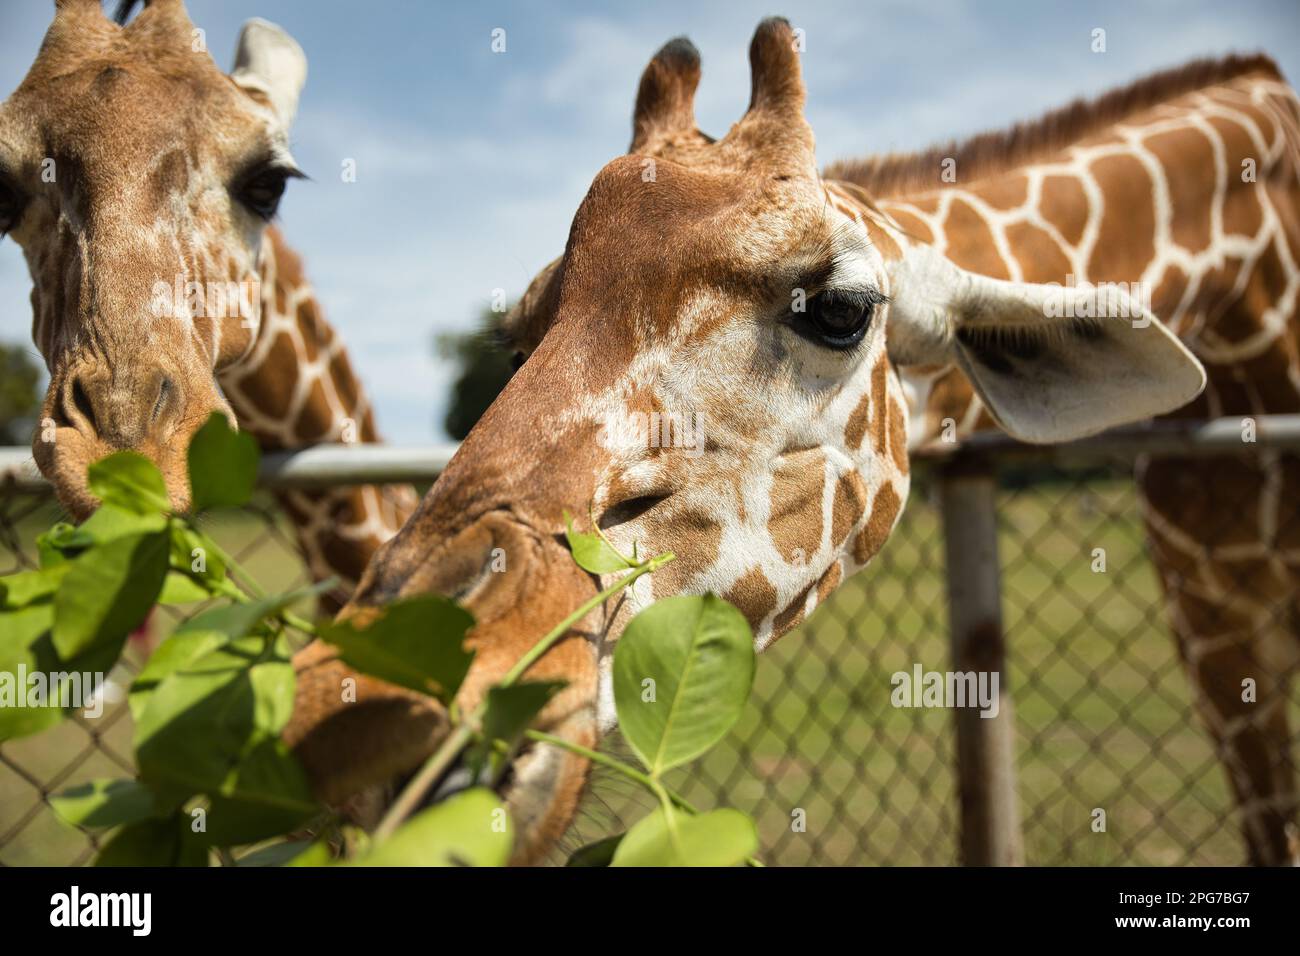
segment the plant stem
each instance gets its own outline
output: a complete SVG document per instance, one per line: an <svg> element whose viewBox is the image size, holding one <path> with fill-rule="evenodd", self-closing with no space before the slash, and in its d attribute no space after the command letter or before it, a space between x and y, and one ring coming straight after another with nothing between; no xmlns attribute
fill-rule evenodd
<svg viewBox="0 0 1300 956"><path fill-rule="evenodd" d="M486 700L475 709L466 721L457 724L453 732L427 760L389 808L374 833L374 840L378 842L389 837L420 804L429 788L449 770L461 753L471 742L485 710ZM676 558L670 551L650 559L584 603L544 636L514 665L497 686L506 687L513 685L542 655L567 634L570 628L598 606L633 583L638 577L653 571Z"/></svg>
<svg viewBox="0 0 1300 956"><path fill-rule="evenodd" d="M473 732L469 724L463 723L456 726L452 733L401 792L385 814L373 835L373 842L378 843L388 838L419 805L427 791L451 766L464 748L472 741Z"/></svg>
<svg viewBox="0 0 1300 956"><path fill-rule="evenodd" d="M611 756L541 731L529 729L524 734L528 739L553 745L611 769L635 781L650 790L660 789L677 807L691 814L698 814L699 810L678 794L664 786L645 773Z"/></svg>
<svg viewBox="0 0 1300 956"><path fill-rule="evenodd" d="M498 684L503 687L511 686L548 650L564 636L572 626L611 597L629 586L642 575L653 572L676 558L670 551L650 559L584 603L535 644L511 669Z"/></svg>
<svg viewBox="0 0 1300 956"><path fill-rule="evenodd" d="M209 535L205 535L209 545L226 568L228 575L232 573L236 576L243 590L257 599L264 597L264 593L257 585L251 576L244 572L241 566ZM190 526L192 530L197 532L199 530Z"/></svg>

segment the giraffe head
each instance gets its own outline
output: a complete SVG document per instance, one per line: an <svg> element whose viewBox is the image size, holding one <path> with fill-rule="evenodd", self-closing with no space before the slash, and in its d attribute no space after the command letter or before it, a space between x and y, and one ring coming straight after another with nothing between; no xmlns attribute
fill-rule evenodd
<svg viewBox="0 0 1300 956"><path fill-rule="evenodd" d="M674 552L680 557L580 626L528 675L569 682L540 716L544 728L587 746L614 723L609 665L617 638L632 612L665 595L714 591L734 602L753 625L760 648L785 631L877 552L895 524L908 490L906 405L891 353L896 344L908 362L956 357L977 371L996 411L1039 440L1071 437L1191 396L1200 386L1200 368L1159 324L1095 329L1049 318L1043 289L977 279L927 255L911 255L881 217L852 217L832 203L815 163L795 35L784 19L762 22L751 44L752 89L749 110L717 142L697 130L690 105L700 72L698 54L685 39L671 42L650 62L637 92L631 152L601 169L576 214L564 254L534 281L507 324L526 361L469 436L411 521L375 556L347 613L363 616L394 598L432 590L458 597L475 613L475 661L458 702L466 713L544 631L597 591L599 582L573 565L562 544L565 511L595 520L624 552ZM434 747L448 725L438 708L400 692L365 683L356 703L339 703L344 667L322 646L300 657L299 703L289 734L318 788L332 800L409 771ZM535 859L569 822L585 775L584 762L548 746L524 753L505 795L520 834L517 860ZM1088 364L1109 357L1110 384ZM1138 369L1155 399L1135 394Z"/></svg>
<svg viewBox="0 0 1300 956"><path fill-rule="evenodd" d="M298 174L288 148L288 132L307 67L299 46L278 27L256 19L245 25L230 75L217 68L179 0L154 0L126 27L105 18L98 0L56 0L56 14L35 61L20 87L0 107L0 235L9 234L23 249L33 280L33 334L51 375L34 447L35 459L72 513L82 518L97 505L85 482L87 464L113 451L133 448L160 465L176 506L184 508L188 497L185 453L190 435L216 410L234 419L214 374L247 353L261 318L258 252L287 179Z"/></svg>

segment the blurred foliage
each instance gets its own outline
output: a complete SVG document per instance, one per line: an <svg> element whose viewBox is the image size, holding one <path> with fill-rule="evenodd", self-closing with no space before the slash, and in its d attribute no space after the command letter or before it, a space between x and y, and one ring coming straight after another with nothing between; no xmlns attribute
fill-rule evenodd
<svg viewBox="0 0 1300 956"><path fill-rule="evenodd" d="M443 424L446 430L454 440L463 440L512 376L514 357L497 333L502 314L485 309L476 328L469 332L443 333L435 338L435 347L439 358L457 363L459 370L450 390L449 403Z"/></svg>
<svg viewBox="0 0 1300 956"><path fill-rule="evenodd" d="M0 445L24 445L30 443L41 401L38 387L41 377L41 369L23 346L0 343Z"/></svg>

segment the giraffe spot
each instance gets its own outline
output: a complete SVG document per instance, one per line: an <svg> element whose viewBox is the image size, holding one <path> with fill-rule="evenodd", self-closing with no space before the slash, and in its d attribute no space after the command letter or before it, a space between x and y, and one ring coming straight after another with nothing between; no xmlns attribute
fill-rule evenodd
<svg viewBox="0 0 1300 956"><path fill-rule="evenodd" d="M327 324L320 320L319 309L315 301L309 298L304 300L299 304L296 317L303 344L304 353L307 361L315 363L322 348L328 347L334 334Z"/></svg>
<svg viewBox="0 0 1300 956"><path fill-rule="evenodd" d="M286 315L288 309L287 292L286 283L277 281L274 288L274 310L277 315L282 316Z"/></svg>
<svg viewBox="0 0 1300 956"><path fill-rule="evenodd" d="M801 565L819 548L822 535L822 506L825 481L825 453L815 449L790 454L783 457L775 472L770 495L770 510L767 530L775 548L785 561Z"/></svg>
<svg viewBox="0 0 1300 956"><path fill-rule="evenodd" d="M1297 357L1295 343L1280 339L1275 345L1245 363L1245 377L1255 384L1261 404L1272 413L1277 414L1300 412L1300 395L1292 384L1290 377L1291 369L1300 364ZM1300 485L1290 485L1294 488Z"/></svg>
<svg viewBox="0 0 1300 956"><path fill-rule="evenodd" d="M1219 93L1217 96L1224 106L1242 118L1238 124L1252 124L1258 131L1265 143L1273 143L1276 136L1276 128L1274 119L1267 110L1255 103L1245 100L1241 96ZM1212 91L1211 96L1216 96Z"/></svg>
<svg viewBox="0 0 1300 956"><path fill-rule="evenodd" d="M805 608L809 594L814 586L810 585L801 591L794 601L778 614L774 620L772 638L773 640L794 629L803 621L805 614Z"/></svg>
<svg viewBox="0 0 1300 956"><path fill-rule="evenodd" d="M1146 136L1143 141L1148 150L1155 154L1162 165L1171 196L1203 196L1215 175L1214 152L1205 134L1194 127ZM1174 202L1170 224L1172 241L1188 252L1197 253L1207 248L1211 241L1211 202Z"/></svg>
<svg viewBox="0 0 1300 956"><path fill-rule="evenodd" d="M877 554L892 530L901 509L901 500L891 484L885 483L878 490L867 522L855 539L853 553L854 559L859 565L866 564Z"/></svg>
<svg viewBox="0 0 1300 956"><path fill-rule="evenodd" d="M1030 282L1059 282L1073 270L1071 262L1055 239L1043 228L1027 222L1019 222L1008 226L1006 232L1009 247L1014 258L1021 265L1023 278Z"/></svg>
<svg viewBox="0 0 1300 956"><path fill-rule="evenodd" d="M958 426L964 422L969 408L975 396L970 383L957 368L953 367L936 379L932 384L927 405L927 424L926 441L942 435L944 419L951 419Z"/></svg>
<svg viewBox="0 0 1300 956"><path fill-rule="evenodd" d="M823 604L838 587L842 579L842 562L837 558L822 576L817 585L818 604Z"/></svg>
<svg viewBox="0 0 1300 956"><path fill-rule="evenodd" d="M919 217L904 207L888 204L884 206L892 218L896 221L906 235L925 243L933 243L936 237L930 227Z"/></svg>
<svg viewBox="0 0 1300 956"><path fill-rule="evenodd" d="M1142 490L1150 505L1164 521L1195 541L1204 542L1207 548L1206 556L1213 558L1215 548L1270 543L1261 524L1260 499L1267 493L1268 469L1249 459L1222 457L1215 460L1212 471L1184 459L1152 459L1142 477Z"/></svg>
<svg viewBox="0 0 1300 956"><path fill-rule="evenodd" d="M901 259L901 249L890 234L870 219L863 220L871 242L876 248L887 263Z"/></svg>
<svg viewBox="0 0 1300 956"><path fill-rule="evenodd" d="M1238 282L1244 263L1241 258L1225 257L1220 265L1204 273L1187 311L1194 316L1199 316L1210 329L1213 338L1230 343L1239 343L1258 334L1260 330L1257 306L1267 309L1271 302L1249 301L1252 284L1258 293L1268 294L1253 277L1245 286L1245 294L1234 301L1229 301L1226 296ZM1264 259L1272 247L1268 247L1258 260L1256 276L1265 268ZM1225 301L1230 303L1224 308Z"/></svg>
<svg viewBox="0 0 1300 956"><path fill-rule="evenodd" d="M332 437L331 432L334 425L334 417L330 410L322 383L318 378L313 383L307 398L298 414L292 429L295 437L306 443L321 441Z"/></svg>
<svg viewBox="0 0 1300 956"><path fill-rule="evenodd" d="M774 609L777 598L775 588L759 568L753 568L747 572L728 589L723 596L725 600L737 607L755 627Z"/></svg>
<svg viewBox="0 0 1300 956"><path fill-rule="evenodd" d="M1178 265L1170 264L1165 269L1152 295L1152 310L1156 316L1167 322L1171 322L1186 291L1188 283L1188 276Z"/></svg>
<svg viewBox="0 0 1300 956"><path fill-rule="evenodd" d="M940 202L940 196L937 192L926 196L916 197L909 199L909 204L914 208L926 214L935 214L938 210Z"/></svg>
<svg viewBox="0 0 1300 956"><path fill-rule="evenodd" d="M878 457L886 453L887 430L888 426L887 415L887 380L888 368L887 359L882 354L872 371L871 388L871 425L873 450Z"/></svg>
<svg viewBox="0 0 1300 956"><path fill-rule="evenodd" d="M944 222L944 230L950 242L945 256L962 268L1000 279L1011 279L1007 264L997 250L991 228L981 215L966 201L955 199L950 205L948 214Z"/></svg>
<svg viewBox="0 0 1300 956"><path fill-rule="evenodd" d="M1137 281L1142 267L1155 256L1155 215L1153 185L1146 167L1132 155L1111 155L1092 161L1090 168L1105 196L1097 242L1088 265L1089 281Z"/></svg>
<svg viewBox="0 0 1300 956"><path fill-rule="evenodd" d="M909 470L907 439L907 416L902 407L891 397L889 401L889 444L891 456L896 467L900 473L907 474Z"/></svg>
<svg viewBox="0 0 1300 956"><path fill-rule="evenodd" d="M350 412L357 407L360 392L358 380L354 373L346 352L338 352L329 363L329 373L335 390L341 404L345 410Z"/></svg>
<svg viewBox="0 0 1300 956"><path fill-rule="evenodd" d="M366 540L363 547L357 540L341 537L331 529L322 534L320 543L322 556L331 570L341 576L344 580L354 582L359 580L368 563L369 557L382 543L379 539L372 537Z"/></svg>
<svg viewBox="0 0 1300 956"><path fill-rule="evenodd" d="M1075 247L1081 242L1088 220L1089 208L1086 194L1081 183L1073 176L1052 175L1044 177L1040 194L1039 211L1042 217L1055 228L1066 242Z"/></svg>
<svg viewBox="0 0 1300 956"><path fill-rule="evenodd" d="M254 406L257 411L268 418L281 419L289 414L291 402L297 387L300 373L298 355L288 334L279 333L266 353L262 363L239 382L239 390Z"/></svg>
<svg viewBox="0 0 1300 956"><path fill-rule="evenodd" d="M856 470L851 470L841 475L837 482L833 498L832 515L831 544L835 549L839 549L854 527L858 524L866 510L869 494L864 482Z"/></svg>
<svg viewBox="0 0 1300 956"><path fill-rule="evenodd" d="M652 592L656 599L682 592L692 579L709 568L716 562L720 550L722 531L721 525L702 512L681 511L655 522L652 529L646 532L650 540L673 542L689 542L689 546L674 547L677 558L651 576Z"/></svg>
<svg viewBox="0 0 1300 956"><path fill-rule="evenodd" d="M845 443L847 449L856 451L860 448L870 421L871 393L868 391L863 394L855 408L849 417L845 430Z"/></svg>
<svg viewBox="0 0 1300 956"><path fill-rule="evenodd" d="M974 191L988 204L999 211L1006 211L1023 207L1028 200L1028 177L1021 173L1002 176L981 184Z"/></svg>

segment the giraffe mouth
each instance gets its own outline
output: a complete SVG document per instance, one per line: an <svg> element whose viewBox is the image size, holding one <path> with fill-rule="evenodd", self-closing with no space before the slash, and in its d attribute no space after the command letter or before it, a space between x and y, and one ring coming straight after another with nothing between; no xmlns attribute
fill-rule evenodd
<svg viewBox="0 0 1300 956"><path fill-rule="evenodd" d="M427 811L470 789L483 786L493 791L507 810L515 830L515 846L510 863L524 866L544 861L569 824L577 796L586 777L586 761L550 744L528 741L516 749L494 779L486 780L464 754L423 796L411 815ZM419 770L417 766L395 777L389 784L360 795L341 808L348 820L372 832L401 792L412 782ZM571 726L552 728L554 735L577 742L592 743L582 722L571 722Z"/></svg>

